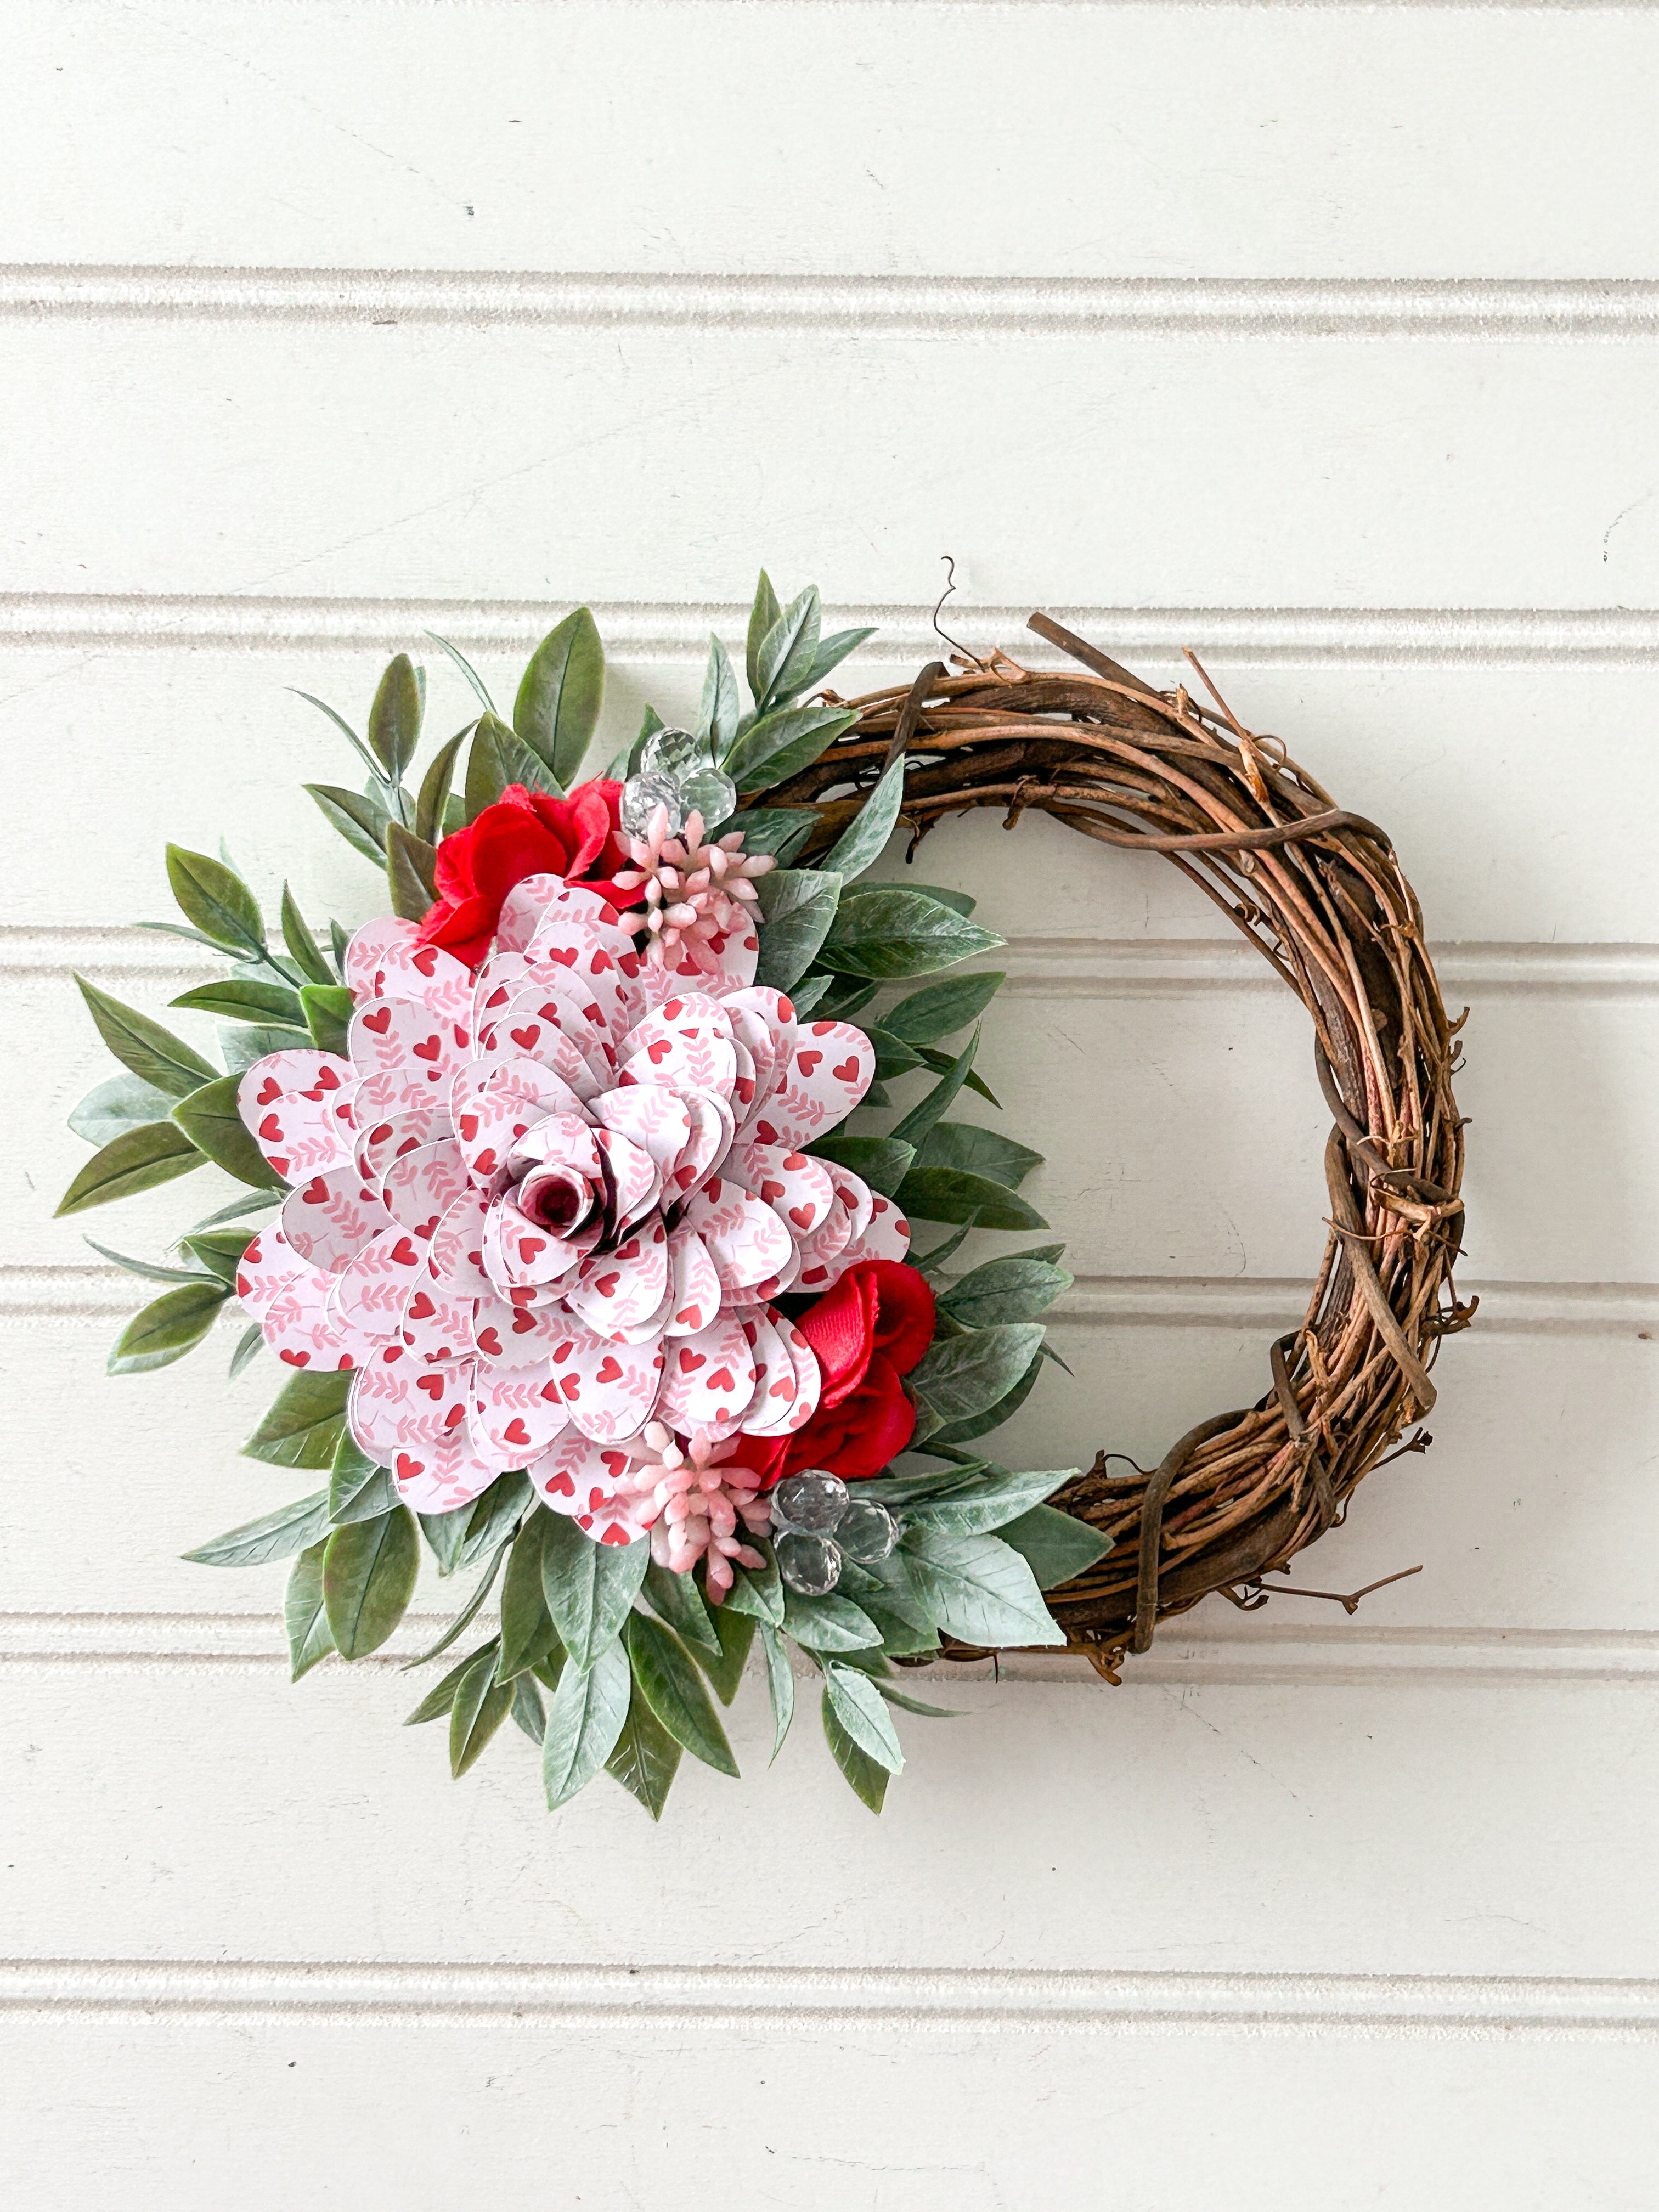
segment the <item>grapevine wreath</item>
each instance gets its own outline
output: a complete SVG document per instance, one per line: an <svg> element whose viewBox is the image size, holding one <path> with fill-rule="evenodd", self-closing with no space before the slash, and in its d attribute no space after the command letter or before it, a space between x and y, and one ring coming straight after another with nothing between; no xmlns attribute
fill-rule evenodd
<svg viewBox="0 0 1659 2212"><path fill-rule="evenodd" d="M97 1147L58 1208L74 1213L216 1164L246 1188L180 1237L167 1266L95 1249L165 1287L118 1340L112 1373L160 1368L203 1342L233 1297L251 1317L230 1371L269 1352L282 1388L245 1449L316 1486L187 1555L221 1566L291 1559L284 1610L294 1674L380 1649L410 1602L423 1541L443 1574L477 1574L456 1618L413 1665L449 1662L410 1720L447 1719L452 1771L465 1772L508 1717L540 1745L549 1804L562 1805L604 1766L658 1816L684 1750L735 1774L721 1719L757 1636L781 1745L796 1699L790 1646L820 1678L823 1730L846 1779L874 1810L902 1759L891 1710L930 1713L897 1668L1014 1646L1069 1646L1107 1674L1209 1591L1258 1603L1262 1580L1340 1518L1355 1486L1431 1407L1437 1340L1469 1319L1449 1287L1462 1229L1462 1131L1449 1086L1455 1040L1391 842L1212 698L1157 691L1042 615L1030 625L1076 666L1034 673L1002 652L930 665L908 685L844 702L825 683L869 631L822 635L815 589L781 606L763 574L748 629L747 707L726 649L713 639L696 727L645 726L605 775L577 781L599 713L604 655L586 609L563 620L532 656L507 720L453 647L480 711L413 776L426 700L422 672L400 654L385 672L362 737L326 708L368 772L365 787L307 786L324 817L387 878L390 916L314 931L285 886L276 950L255 897L229 861L169 848L167 873L189 936L233 965L172 1003L217 1021L223 1072L163 1025L82 981L88 1008L124 1070L81 1102L71 1127ZM1046 1229L1018 1188L1041 1155L951 1110L967 1086L997 972L945 973L1000 945L959 892L861 881L901 824L915 846L942 816L976 806L1044 813L1103 844L1162 853L1225 912L1313 1018L1315 1067L1330 1110L1328 1245L1303 1324L1270 1346L1265 1395L1198 1424L1149 1472L1102 1450L1088 1470L1012 1471L985 1449L1053 1358L1041 1316L1071 1282L1053 1243L951 1268L969 1234ZM848 1123L870 1109L898 1111L879 1134ZM467 1631L493 1597L499 1625L471 1644Z"/></svg>

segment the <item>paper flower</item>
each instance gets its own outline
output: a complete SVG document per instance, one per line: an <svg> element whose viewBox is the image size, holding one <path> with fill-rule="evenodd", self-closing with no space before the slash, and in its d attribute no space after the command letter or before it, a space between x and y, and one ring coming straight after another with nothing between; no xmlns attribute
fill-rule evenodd
<svg viewBox="0 0 1659 2212"><path fill-rule="evenodd" d="M526 1468L548 1502L613 1541L639 1534L623 1482L645 1426L776 1440L809 1420L819 1401L819 1369L805 1340L770 1302L787 1290L824 1291L861 1261L902 1257L908 1230L893 1206L843 1169L800 1149L852 1111L871 1083L874 1054L864 1033L838 1022L798 1022L784 994L752 983L759 944L747 921L705 941L712 970L644 962L613 908L594 890L538 876L508 891L493 950L477 975L398 920L372 922L351 939L344 970L356 1001L346 1057L305 1048L255 1062L238 1090L241 1115L289 1191L276 1229L257 1236L244 1255L237 1289L280 1358L298 1367L356 1370L348 1418L357 1443L392 1471L404 1502L429 1512L461 1505L507 1469Z"/></svg>
<svg viewBox="0 0 1659 2212"><path fill-rule="evenodd" d="M758 900L752 880L775 867L773 855L744 855L743 833L734 831L711 843L703 842L704 817L694 809L679 836L672 835L668 806L659 802L651 814L646 835L628 840L634 866L614 878L619 892L645 897L645 911L623 917L623 927L646 935L647 957L661 964L678 954L702 969L716 966L714 941L741 927L743 907Z"/></svg>

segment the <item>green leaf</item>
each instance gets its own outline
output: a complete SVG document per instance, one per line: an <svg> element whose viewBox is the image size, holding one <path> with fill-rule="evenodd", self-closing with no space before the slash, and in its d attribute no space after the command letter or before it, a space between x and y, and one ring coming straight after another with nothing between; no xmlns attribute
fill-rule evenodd
<svg viewBox="0 0 1659 2212"><path fill-rule="evenodd" d="M820 819L816 809L809 808L750 808L732 817L727 829L743 832L745 854L770 854L784 867L809 837Z"/></svg>
<svg viewBox="0 0 1659 2212"><path fill-rule="evenodd" d="M1049 1225L1028 1203L1000 1184L986 1177L951 1169L917 1166L911 1170L895 1195L897 1205L907 1218L945 1223L969 1222L981 1228L1008 1230L1042 1229Z"/></svg>
<svg viewBox="0 0 1659 2212"><path fill-rule="evenodd" d="M922 1147L927 1139L957 1096L970 1071L981 1034L976 1027L961 1054L952 1061L940 1080L894 1127L889 1134L917 1148Z"/></svg>
<svg viewBox="0 0 1659 2212"><path fill-rule="evenodd" d="M968 1328L981 1329L1000 1323L1030 1322L1047 1310L1073 1281L1069 1272L1022 1255L994 1260L966 1273L939 1298L940 1309Z"/></svg>
<svg viewBox="0 0 1659 2212"><path fill-rule="evenodd" d="M1015 1189L1031 1170L1042 1164L1043 1155L994 1131L968 1124L941 1121L931 1133L921 1148L919 1164L923 1170L951 1169L988 1180L1008 1190Z"/></svg>
<svg viewBox="0 0 1659 2212"><path fill-rule="evenodd" d="M303 1048L311 1042L304 1029L224 1024L218 1029L219 1045L228 1073L238 1079L259 1059L280 1050Z"/></svg>
<svg viewBox="0 0 1659 2212"><path fill-rule="evenodd" d="M592 1655L591 1666L568 1665L562 1669L549 1713L544 1740L544 1780L550 1809L556 1809L573 1797L611 1757L626 1722L633 1686L628 1656L615 1637Z"/></svg>
<svg viewBox="0 0 1659 2212"><path fill-rule="evenodd" d="M1004 939L972 923L940 900L910 889L863 884L846 892L820 957L823 964L834 970L879 981L940 969L1003 945Z"/></svg>
<svg viewBox="0 0 1659 2212"><path fill-rule="evenodd" d="M834 1134L816 1139L808 1149L813 1156L832 1160L860 1177L869 1188L888 1197L893 1196L908 1174L915 1157L914 1146L896 1138L866 1138Z"/></svg>
<svg viewBox="0 0 1659 2212"><path fill-rule="evenodd" d="M417 748L422 716L422 687L409 655L400 653L391 661L381 678L370 712L368 732L369 744L392 786L399 783Z"/></svg>
<svg viewBox="0 0 1659 2212"><path fill-rule="evenodd" d="M133 1128L112 1139L82 1167L54 1212L56 1218L129 1196L168 1181L203 1165L203 1155L179 1130L167 1121Z"/></svg>
<svg viewBox="0 0 1659 2212"><path fill-rule="evenodd" d="M1045 1334L1041 1323L1016 1323L993 1327L934 1341L907 1379L909 1389L947 1424L981 1413L1006 1395L1037 1356Z"/></svg>
<svg viewBox="0 0 1659 2212"><path fill-rule="evenodd" d="M495 1583L506 1550L504 1543L487 1564L484 1572L479 1577L471 1594L444 1632L428 1648L405 1664L404 1671L425 1663L448 1648L466 1629L481 1607Z"/></svg>
<svg viewBox="0 0 1659 2212"><path fill-rule="evenodd" d="M238 1220L247 1213L264 1211L279 1203L280 1194L275 1191L243 1191L225 1206L216 1210L196 1224L188 1234L195 1235L216 1228L223 1223Z"/></svg>
<svg viewBox="0 0 1659 2212"><path fill-rule="evenodd" d="M793 1720L795 1700L794 1680L784 1640L775 1627L763 1621L759 1630L766 1665L769 1693L774 1720L775 1739L770 1761L775 1761L786 1739Z"/></svg>
<svg viewBox="0 0 1659 2212"><path fill-rule="evenodd" d="M793 987L789 994L798 1018L804 1018L815 1009L835 979L823 973L805 976ZM872 1089L879 1089L879 1085L873 1085Z"/></svg>
<svg viewBox="0 0 1659 2212"><path fill-rule="evenodd" d="M283 886L281 909L281 924L284 943L290 955L307 979L318 983L331 983L335 979L286 882Z"/></svg>
<svg viewBox="0 0 1659 2212"><path fill-rule="evenodd" d="M737 678L726 649L717 636L710 635L708 657L696 734L711 742L717 757L724 754L734 739L742 710Z"/></svg>
<svg viewBox="0 0 1659 2212"><path fill-rule="evenodd" d="M979 1414L951 1422L928 1436L923 1448L931 1453L944 1446L964 1445L1000 1427L1019 1408L1034 1387L1044 1361L1040 1353L1006 1396Z"/></svg>
<svg viewBox="0 0 1659 2212"><path fill-rule="evenodd" d="M602 643L591 611L584 605L563 619L539 645L526 668L514 702L513 728L567 790L574 782L597 725L603 695L605 667Z"/></svg>
<svg viewBox="0 0 1659 2212"><path fill-rule="evenodd" d="M723 1646L708 1607L690 1573L676 1573L653 1561L647 1568L643 1586L645 1597L657 1614L686 1642L717 1662Z"/></svg>
<svg viewBox="0 0 1659 2212"><path fill-rule="evenodd" d="M763 1538L752 1540L765 1559L765 1566L758 1571L734 1565L734 1582L722 1608L749 1616L775 1627L782 1623L784 1613L783 1585L769 1545Z"/></svg>
<svg viewBox="0 0 1659 2212"><path fill-rule="evenodd" d="M376 1517L390 1510L398 1502L390 1471L370 1458L347 1431L341 1434L332 1458L329 1493L330 1520L337 1527Z"/></svg>
<svg viewBox="0 0 1659 2212"><path fill-rule="evenodd" d="M943 1629L963 1642L988 1648L1023 1644L1063 1645L1065 1635L1048 1613L1030 1567L1019 1553L995 1535L957 1535L922 1524L906 1527L900 1546L910 1571Z"/></svg>
<svg viewBox="0 0 1659 2212"><path fill-rule="evenodd" d="M518 1470L500 1474L472 1504L459 1562L464 1568L495 1548L514 1533L533 1497L533 1487L527 1475Z"/></svg>
<svg viewBox="0 0 1659 2212"><path fill-rule="evenodd" d="M978 902L974 895L963 890L937 885L913 883L906 887L919 895L943 903L963 918L971 917Z"/></svg>
<svg viewBox="0 0 1659 2212"><path fill-rule="evenodd" d="M882 1085L926 1064L921 1053L878 1024L866 1024L866 1031L875 1051L876 1058L875 1075L877 1083Z"/></svg>
<svg viewBox="0 0 1659 2212"><path fill-rule="evenodd" d="M347 739L371 774L380 780L381 773L379 763L352 727L338 712L319 697L292 687L289 687L301 698L318 709Z"/></svg>
<svg viewBox="0 0 1659 2212"><path fill-rule="evenodd" d="M974 1219L971 1215L967 1224L959 1228L925 1254L910 1253L908 1262L932 1281L941 1282L948 1279L941 1273L945 1262L953 1255L971 1232Z"/></svg>
<svg viewBox="0 0 1659 2212"><path fill-rule="evenodd" d="M391 819L385 810L362 795L337 786L306 783L302 787L311 795L325 818L353 848L378 866L383 864L385 833Z"/></svg>
<svg viewBox="0 0 1659 2212"><path fill-rule="evenodd" d="M834 921L841 888L839 877L817 871L777 869L759 878L757 884L762 920L756 982L787 992L811 964Z"/></svg>
<svg viewBox="0 0 1659 2212"><path fill-rule="evenodd" d="M448 641L428 630L424 634L444 652L459 670L486 712L495 713L493 702L484 682L469 660Z"/></svg>
<svg viewBox="0 0 1659 2212"><path fill-rule="evenodd" d="M659 1820L682 1758L681 1747L659 1723L645 1700L636 1681L632 1683L626 1717L613 1750L605 1762L607 1770L650 1814L653 1820Z"/></svg>
<svg viewBox="0 0 1659 2212"><path fill-rule="evenodd" d="M492 1656L496 1649L496 1639L492 1638L487 1644L465 1657L434 1686L402 1724L405 1726L419 1725L448 1716L452 1711L456 1692L462 1680L477 1662L487 1653Z"/></svg>
<svg viewBox="0 0 1659 2212"><path fill-rule="evenodd" d="M126 1326L107 1358L106 1371L112 1376L147 1372L173 1363L185 1355L208 1334L228 1292L222 1283L196 1283L173 1288L140 1311Z"/></svg>
<svg viewBox="0 0 1659 2212"><path fill-rule="evenodd" d="M511 1715L514 1723L538 1748L544 1741L546 1718L544 1705L535 1678L526 1671L514 1677L508 1684Z"/></svg>
<svg viewBox="0 0 1659 2212"><path fill-rule="evenodd" d="M203 1270L175 1268L132 1257L103 1246L89 1237L82 1239L88 1247L107 1260L142 1279L174 1284L201 1284L204 1279Z"/></svg>
<svg viewBox="0 0 1659 2212"><path fill-rule="evenodd" d="M811 693L818 690L836 667L868 638L876 634L873 627L851 629L833 634L821 641L816 655L799 688L804 692Z"/></svg>
<svg viewBox="0 0 1659 2212"><path fill-rule="evenodd" d="M197 987L174 998L169 1004L176 1008L203 1012L231 1021L295 1025L303 1018L298 994L286 986L233 978Z"/></svg>
<svg viewBox="0 0 1659 2212"><path fill-rule="evenodd" d="M386 868L392 912L401 919L421 921L436 900L434 847L394 822L386 830Z"/></svg>
<svg viewBox="0 0 1659 2212"><path fill-rule="evenodd" d="M763 715L769 708L794 696L805 684L818 654L821 611L820 596L817 587L809 586L776 617L760 642L756 657L757 682L753 686L757 711Z"/></svg>
<svg viewBox="0 0 1659 2212"><path fill-rule="evenodd" d="M173 1101L168 1094L132 1075L125 1073L109 1078L89 1091L68 1115L70 1130L88 1143L100 1147L133 1129L166 1121Z"/></svg>
<svg viewBox="0 0 1659 2212"><path fill-rule="evenodd" d="M234 1381L245 1370L263 1347L264 1339L261 1326L256 1322L249 1325L238 1340L228 1369L228 1379Z"/></svg>
<svg viewBox="0 0 1659 2212"><path fill-rule="evenodd" d="M335 1649L324 1601L323 1570L325 1540L308 1546L295 1560L284 1591L284 1621L291 1665L291 1680L296 1681Z"/></svg>
<svg viewBox="0 0 1659 2212"><path fill-rule="evenodd" d="M631 1613L623 1623L623 1636L635 1680L656 1718L677 1741L714 1770L736 1777L738 1770L714 1705L684 1646L672 1632L647 1613Z"/></svg>
<svg viewBox="0 0 1659 2212"><path fill-rule="evenodd" d="M493 715L486 714L475 726L468 762L465 789L465 806L468 822L500 799L503 790L517 783L532 791L562 796L562 788L549 766L511 728Z"/></svg>
<svg viewBox="0 0 1659 2212"><path fill-rule="evenodd" d="M837 1652L879 1645L881 1636L867 1615L850 1600L834 1593L811 1599L785 1588L783 1627L802 1648L814 1651Z"/></svg>
<svg viewBox="0 0 1659 2212"><path fill-rule="evenodd" d="M307 1030L313 1043L319 1049L348 1057L349 1030L353 1008L353 994L348 988L333 984L307 984L300 994Z"/></svg>
<svg viewBox="0 0 1659 2212"><path fill-rule="evenodd" d="M817 762L832 741L857 719L853 710L828 707L784 707L763 714L738 738L721 763L741 793L754 792L781 785Z"/></svg>
<svg viewBox="0 0 1659 2212"><path fill-rule="evenodd" d="M878 994L881 987L877 983L857 978L826 975L817 979L824 986L825 993L822 1006L823 1018L854 1020Z"/></svg>
<svg viewBox="0 0 1659 2212"><path fill-rule="evenodd" d="M885 769L860 811L826 855L822 865L848 881L862 874L883 854L896 823L903 796L907 756L900 755Z"/></svg>
<svg viewBox="0 0 1659 2212"><path fill-rule="evenodd" d="M254 1188L283 1188L283 1179L267 1162L240 1117L237 1105L238 1077L228 1075L210 1080L183 1099L173 1109L173 1120L198 1150L237 1179Z"/></svg>
<svg viewBox="0 0 1659 2212"><path fill-rule="evenodd" d="M876 1684L867 1675L842 1662L831 1661L825 1666L825 1694L836 1718L861 1751L878 1765L896 1775L902 1771L904 1759L897 1735Z"/></svg>
<svg viewBox="0 0 1659 2212"><path fill-rule="evenodd" d="M568 1515L551 1514L543 1533L543 1583L546 1604L575 1669L586 1670L617 1637L642 1584L651 1551L647 1538L623 1547L596 1542Z"/></svg>
<svg viewBox="0 0 1659 2212"><path fill-rule="evenodd" d="M759 574L749 622L746 645L746 674L751 695L758 701L763 687L760 674L760 653L763 644L780 617L781 609L767 573L763 568Z"/></svg>
<svg viewBox="0 0 1659 2212"><path fill-rule="evenodd" d="M1000 1531L1036 1506L1076 1474L1076 1469L1056 1471L1029 1471L969 1476L938 1493L908 1503L903 1509L907 1524L935 1528L954 1534L975 1534Z"/></svg>
<svg viewBox="0 0 1659 2212"><path fill-rule="evenodd" d="M723 1705L730 1706L740 1683L757 1625L753 1617L736 1612L723 1604L713 1609L715 1628L720 1647L719 1657L711 1659L696 1655Z"/></svg>
<svg viewBox="0 0 1659 2212"><path fill-rule="evenodd" d="M497 1668L498 1679L506 1681L526 1671L560 1644L557 1632L545 1603L542 1583L543 1537L551 1516L545 1507L538 1506L516 1535L508 1559L501 1601L501 1642Z"/></svg>
<svg viewBox="0 0 1659 2212"><path fill-rule="evenodd" d="M474 1659L456 1686L450 1717L449 1753L452 1778L458 1779L474 1765L511 1710L514 1698L512 1685L498 1683L495 1678L495 1653L487 1648Z"/></svg>
<svg viewBox="0 0 1659 2212"><path fill-rule="evenodd" d="M871 1758L844 1729L836 1715L830 1691L826 1686L820 1700L823 1733L836 1762L850 1786L870 1810L879 1814L890 1778L888 1770Z"/></svg>
<svg viewBox="0 0 1659 2212"><path fill-rule="evenodd" d="M148 1017L109 996L77 975L75 978L105 1044L132 1074L174 1099L183 1097L217 1074L217 1071L197 1052Z"/></svg>
<svg viewBox="0 0 1659 2212"><path fill-rule="evenodd" d="M987 971L951 978L910 994L887 1009L882 1018L884 1028L913 1046L933 1044L961 1030L980 1015L1006 977L1002 972Z"/></svg>
<svg viewBox="0 0 1659 2212"><path fill-rule="evenodd" d="M417 837L434 848L443 836L445 811L450 796L454 767L460 748L474 725L468 723L435 753L422 778L416 804L415 832Z"/></svg>
<svg viewBox="0 0 1659 2212"><path fill-rule="evenodd" d="M243 1455L270 1464L304 1468L330 1468L343 1429L346 1406L352 1378L350 1372L294 1373L243 1449Z"/></svg>
<svg viewBox="0 0 1659 2212"><path fill-rule="evenodd" d="M401 1504L380 1516L335 1529L327 1540L324 1563L324 1589L328 1621L337 1650L348 1662L363 1656L383 1645L398 1625L412 1596L418 1571L419 1552L414 1516Z"/></svg>
<svg viewBox="0 0 1659 2212"><path fill-rule="evenodd" d="M471 1506L465 1505L439 1514L418 1513L416 1517L421 1533L436 1560L441 1577L447 1577L459 1567Z"/></svg>
<svg viewBox="0 0 1659 2212"><path fill-rule="evenodd" d="M1097 1562L1112 1547L1110 1540L1078 1517L1047 1504L1040 1504L997 1530L1001 1540L1015 1548L1027 1562L1039 1587L1046 1591L1073 1579Z"/></svg>
<svg viewBox="0 0 1659 2212"><path fill-rule="evenodd" d="M259 1565L293 1555L325 1538L328 1530L328 1493L319 1491L238 1526L181 1556L188 1562L223 1566Z"/></svg>
<svg viewBox="0 0 1659 2212"><path fill-rule="evenodd" d="M266 939L259 907L248 886L234 870L221 861L169 843L166 849L167 870L175 900L189 922L214 943L235 953L257 956L265 951Z"/></svg>

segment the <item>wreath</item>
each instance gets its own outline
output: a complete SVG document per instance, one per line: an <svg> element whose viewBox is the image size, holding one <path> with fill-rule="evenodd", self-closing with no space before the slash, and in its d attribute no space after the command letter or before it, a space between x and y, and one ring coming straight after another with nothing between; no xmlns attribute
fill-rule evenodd
<svg viewBox="0 0 1659 2212"><path fill-rule="evenodd" d="M601 708L604 652L586 609L562 620L532 655L507 718L452 645L477 710L415 774L427 707L424 673L400 653L380 679L362 735L319 700L368 771L363 787L306 786L329 823L386 875L390 915L313 929L285 884L276 933L230 859L167 848L179 933L228 958L230 972L172 1001L216 1024L222 1069L164 1025L77 978L98 1031L125 1069L81 1101L70 1127L97 1147L58 1208L74 1214L215 1164L245 1187L154 1261L94 1248L165 1289L121 1333L109 1371L148 1372L195 1349L233 1298L249 1315L229 1371L270 1356L283 1383L244 1450L318 1486L185 1555L217 1567L291 1560L283 1607L293 1676L385 1646L410 1604L424 1545L441 1577L474 1576L452 1622L409 1666L449 1662L409 1721L446 1720L452 1773L466 1771L509 1717L539 1747L550 1807L606 1770L658 1818L684 1752L735 1775L722 1719L758 1638L779 1748L792 1724L798 1676L819 1679L822 1727L835 1762L873 1811L903 1761L892 1712L939 1712L905 1691L903 1668L1017 1646L1078 1649L1110 1678L1159 1619L1217 1589L1249 1604L1431 1404L1437 1339L1470 1317L1449 1289L1461 1228L1462 1131L1449 1086L1455 1048L1412 894L1383 831L1347 811L1223 704L1158 692L1042 616L1031 623L1083 672L1033 673L1001 652L930 665L910 686L842 701L827 680L872 632L822 633L815 588L781 605L763 573L748 627L744 698L726 647L713 638L696 727L645 724L603 775L580 781ZM1182 1437L1155 1470L1011 1470L985 1448L1054 1357L1042 1317L1071 1283L1054 1242L951 1267L969 1235L1047 1230L1018 1188L1042 1155L952 1110L965 1087L996 1103L975 1066L981 1019L1004 977L958 966L1000 945L958 891L863 880L901 826L915 843L946 812L1040 811L1103 842L1162 851L1224 909L1309 1008L1331 1114L1329 1244L1304 1325L1270 1349L1271 1390Z"/></svg>

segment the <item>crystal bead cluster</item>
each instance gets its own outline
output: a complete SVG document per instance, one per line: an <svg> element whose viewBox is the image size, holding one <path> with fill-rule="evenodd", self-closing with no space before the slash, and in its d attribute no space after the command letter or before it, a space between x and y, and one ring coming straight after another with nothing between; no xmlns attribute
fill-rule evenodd
<svg viewBox="0 0 1659 2212"><path fill-rule="evenodd" d="M801 1596L825 1595L840 1582L844 1560L872 1567L888 1557L899 1539L899 1524L890 1510L876 1500L854 1497L844 1481L827 1471L812 1469L786 1479L769 1494L776 1560L782 1580Z"/></svg>
<svg viewBox="0 0 1659 2212"><path fill-rule="evenodd" d="M644 742L637 769L624 783L620 806L620 827L627 836L647 836L653 814L659 805L666 809L666 833L677 836L695 811L711 832L734 812L738 793L733 781L715 764L711 743L678 726L660 727Z"/></svg>

